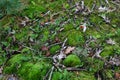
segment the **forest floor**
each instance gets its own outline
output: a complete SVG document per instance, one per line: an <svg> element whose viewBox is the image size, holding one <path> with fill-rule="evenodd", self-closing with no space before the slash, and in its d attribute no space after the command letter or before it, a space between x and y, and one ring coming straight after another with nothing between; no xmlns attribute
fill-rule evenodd
<svg viewBox="0 0 120 80"><path fill-rule="evenodd" d="M19 11L8 14L10 12L6 10L7 14L0 14L0 80L120 80L120 1L118 0L61 0L21 0L22 4L17 10Z"/></svg>

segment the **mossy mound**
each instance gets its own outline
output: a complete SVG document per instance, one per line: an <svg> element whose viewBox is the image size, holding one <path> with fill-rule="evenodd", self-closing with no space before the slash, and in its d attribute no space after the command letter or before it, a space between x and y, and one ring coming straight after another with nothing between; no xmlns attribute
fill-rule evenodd
<svg viewBox="0 0 120 80"><path fill-rule="evenodd" d="M28 63L24 63L21 68L20 68L18 72L19 76L21 76L23 79L28 80L42 80L46 74L50 67L50 65L48 63L40 62L34 64L29 62Z"/></svg>
<svg viewBox="0 0 120 80"><path fill-rule="evenodd" d="M109 57L110 54L113 54L112 50L113 52L113 50L112 46L106 46L104 49L104 50L101 54L102 57Z"/></svg>
<svg viewBox="0 0 120 80"><path fill-rule="evenodd" d="M56 71L53 73L52 80L71 80L71 77L73 73L69 72L65 70L64 70L61 72Z"/></svg>
<svg viewBox="0 0 120 80"><path fill-rule="evenodd" d="M32 62L34 61L30 60L31 58L27 56L26 58L26 56L22 54L18 54L18 55L13 56L8 62L5 69L4 68L4 73L11 74L16 74L24 80L42 80L51 66L50 64L43 60L36 62Z"/></svg>
<svg viewBox="0 0 120 80"><path fill-rule="evenodd" d="M72 32L68 35L68 41L67 41L69 45L75 46L76 45L82 45L84 42L84 38L80 31L72 30L74 31L70 31Z"/></svg>
<svg viewBox="0 0 120 80"><path fill-rule="evenodd" d="M52 46L50 49L50 52L53 56L56 52L57 51L61 48L60 47L59 45L54 45L56 46Z"/></svg>
<svg viewBox="0 0 120 80"><path fill-rule="evenodd" d="M71 45L72 46L82 45L83 44L85 40L84 41L84 37L81 31L73 29L71 30L62 32L59 34L59 38L62 38L62 41L66 36L68 40L67 39L67 44Z"/></svg>
<svg viewBox="0 0 120 80"><path fill-rule="evenodd" d="M5 73L10 73L8 74L16 73L16 72L19 68L21 66L22 62L28 61L29 60L29 56L26 56L22 54L17 54L19 55L12 56L12 58L8 61L5 69L4 70Z"/></svg>
<svg viewBox="0 0 120 80"><path fill-rule="evenodd" d="M69 55L68 55L63 62L64 65L67 66L71 67L75 66L82 65L82 63L79 57L73 54Z"/></svg>

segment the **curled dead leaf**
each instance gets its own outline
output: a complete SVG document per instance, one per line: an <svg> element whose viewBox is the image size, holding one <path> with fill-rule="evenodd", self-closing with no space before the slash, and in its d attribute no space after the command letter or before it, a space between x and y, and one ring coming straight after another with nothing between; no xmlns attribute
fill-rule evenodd
<svg viewBox="0 0 120 80"><path fill-rule="evenodd" d="M67 54L71 53L75 48L76 47L72 47L71 46L67 47L67 48L64 53Z"/></svg>

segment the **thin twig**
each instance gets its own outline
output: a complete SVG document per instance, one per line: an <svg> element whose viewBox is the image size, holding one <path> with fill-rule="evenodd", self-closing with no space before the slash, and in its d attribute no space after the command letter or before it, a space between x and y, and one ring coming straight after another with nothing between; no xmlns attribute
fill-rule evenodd
<svg viewBox="0 0 120 80"><path fill-rule="evenodd" d="M50 71L51 73L51 69L50 68L46 75L43 79L43 80L47 80L47 76L48 78Z"/></svg>
<svg viewBox="0 0 120 80"><path fill-rule="evenodd" d="M54 65L51 70L51 72L48 80L51 80L53 72L55 68Z"/></svg>
<svg viewBox="0 0 120 80"><path fill-rule="evenodd" d="M70 67L66 68L66 70L71 71L85 71L87 69L82 69L73 67Z"/></svg>
<svg viewBox="0 0 120 80"><path fill-rule="evenodd" d="M59 42L59 43L52 44L47 47L49 48L53 46L61 44L63 42Z"/></svg>
<svg viewBox="0 0 120 80"><path fill-rule="evenodd" d="M66 41L67 43L67 38L66 38L63 43L62 46L62 48L64 48Z"/></svg>

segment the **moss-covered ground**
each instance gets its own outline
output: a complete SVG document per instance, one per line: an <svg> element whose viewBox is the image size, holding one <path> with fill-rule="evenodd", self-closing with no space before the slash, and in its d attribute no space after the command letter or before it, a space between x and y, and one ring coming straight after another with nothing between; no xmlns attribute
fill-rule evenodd
<svg viewBox="0 0 120 80"><path fill-rule="evenodd" d="M0 80L119 80L120 78L120 20L120 4L119 0L104 0L46 0L19 0L23 4L10 13L9 12L9 8L4 7L4 5L2 9L0 5L0 19ZM67 48L71 46L75 48L72 50L66 52ZM60 55L62 52L65 56L64 58ZM102 12L100 12L100 7L102 7ZM85 4L82 6L82 2ZM58 58L59 56L63 59Z"/></svg>

